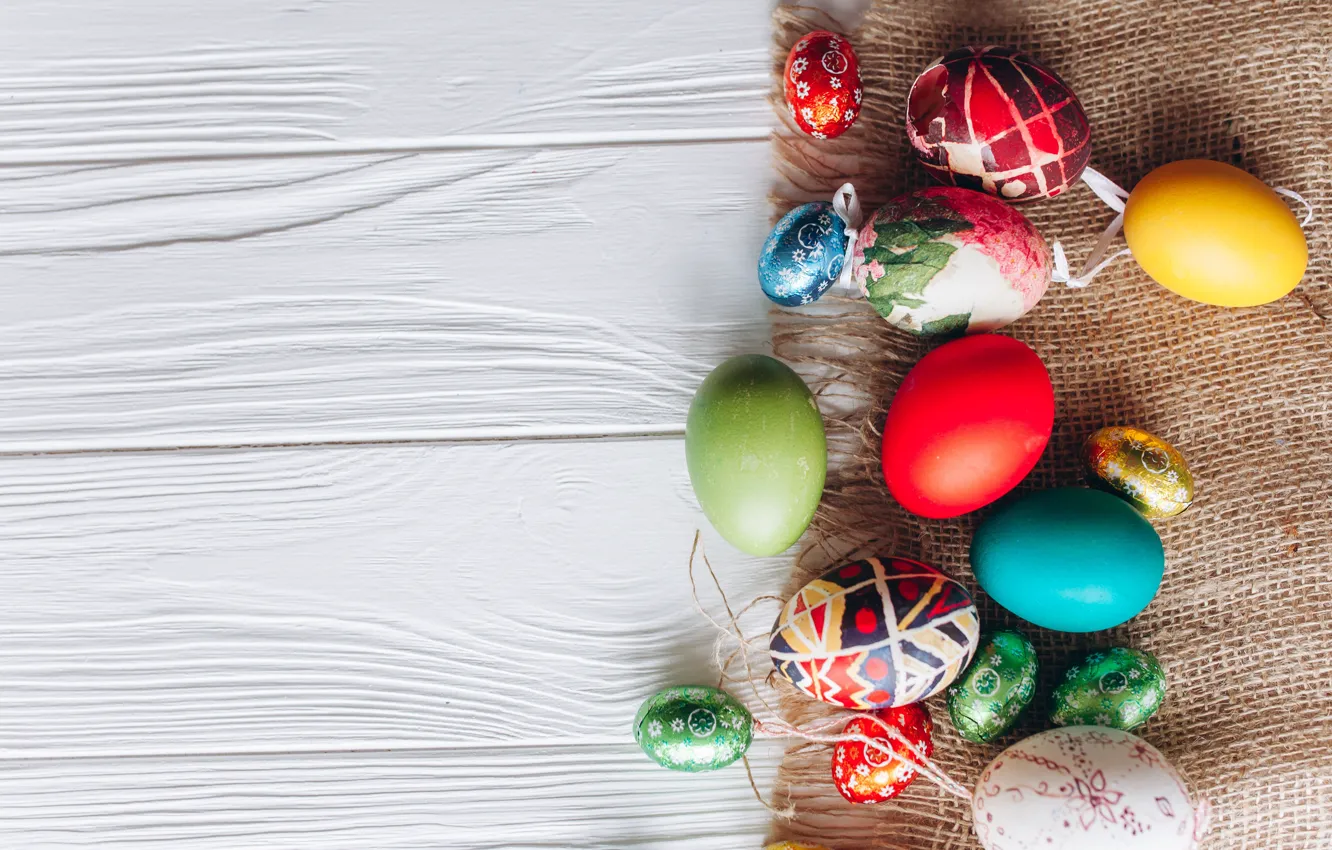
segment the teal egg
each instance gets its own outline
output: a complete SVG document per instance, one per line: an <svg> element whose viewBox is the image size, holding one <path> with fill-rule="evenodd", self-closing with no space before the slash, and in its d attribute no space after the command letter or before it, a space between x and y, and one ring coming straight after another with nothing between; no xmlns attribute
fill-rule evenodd
<svg viewBox="0 0 1332 850"><path fill-rule="evenodd" d="M734 697L715 687L694 685L671 687L657 693L642 704L634 720L634 738L644 752L657 763L670 769L688 772L701 772L725 767L744 756L752 741L754 721L749 711Z"/></svg>
<svg viewBox="0 0 1332 850"><path fill-rule="evenodd" d="M778 555L795 543L810 523L821 497L827 468L827 449L821 416L809 389L796 373L776 359L762 355L742 355L724 361L703 381L692 402L686 423L685 446L690 480L703 513L723 538L738 549L754 556Z"/></svg>
<svg viewBox="0 0 1332 850"><path fill-rule="evenodd" d="M981 522L973 538L970 559L978 583L995 601L1018 616L1046 629L1069 632L1088 632L1111 628L1127 621L1145 609L1157 593L1164 571L1164 549L1153 526L1127 503L1104 491L1081 488L1061 488L1033 493L999 507Z"/></svg>
<svg viewBox="0 0 1332 850"><path fill-rule="evenodd" d="M1126 647L1117 647L1090 653L1068 670L1052 697L1051 722L1061 726L1106 726L1128 731L1145 723L1163 704L1166 693L1165 674L1158 660L1149 653Z"/></svg>

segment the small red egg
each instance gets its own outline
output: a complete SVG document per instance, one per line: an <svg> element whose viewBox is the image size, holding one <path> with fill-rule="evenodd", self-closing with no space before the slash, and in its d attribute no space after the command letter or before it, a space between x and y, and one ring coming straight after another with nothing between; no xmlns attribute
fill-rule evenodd
<svg viewBox="0 0 1332 850"><path fill-rule="evenodd" d="M850 43L837 34L825 30L806 34L792 49L785 65L784 78L785 98L790 115L802 131L818 139L828 139L841 135L853 124L860 111L862 88L858 60Z"/></svg>
<svg viewBox="0 0 1332 850"><path fill-rule="evenodd" d="M858 741L843 741L835 745L832 763L833 781L840 793L850 802L863 804L884 802L900 793L913 781L918 772L911 752L902 742L893 738L876 722L868 717L856 717L847 723L842 734L857 734L886 741L896 755L892 755ZM874 717L896 730L921 753L928 758L933 752L932 736L933 726L930 716L919 702L873 712Z"/></svg>
<svg viewBox="0 0 1332 850"><path fill-rule="evenodd" d="M928 518L949 518L972 511L999 499L1032 470L1051 437L1054 415L1053 388L1045 366L1033 350L1018 340L996 334L982 334L951 341L931 351L907 374L892 401L885 422L882 445L882 465L886 484L894 498L908 511Z"/></svg>

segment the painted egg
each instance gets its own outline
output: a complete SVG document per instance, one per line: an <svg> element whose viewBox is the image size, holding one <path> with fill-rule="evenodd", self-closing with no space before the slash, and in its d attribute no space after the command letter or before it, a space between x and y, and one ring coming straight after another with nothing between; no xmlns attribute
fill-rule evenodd
<svg viewBox="0 0 1332 850"><path fill-rule="evenodd" d="M1283 199L1259 179L1231 165L1207 160L1184 160L1161 166L1144 177L1131 191L1124 210L1124 235L1136 261L1154 280L1179 295L1202 303L1231 307L1255 306L1275 301L1292 291L1302 279L1308 262L1307 241L1298 221Z"/></svg>
<svg viewBox="0 0 1332 850"><path fill-rule="evenodd" d="M776 225L764 245L758 264L758 275L762 289L769 299L783 306L796 306L812 303L825 293L837 280L842 271L846 242L845 226L828 202L815 202L802 205L788 212Z"/></svg>
<svg viewBox="0 0 1332 850"><path fill-rule="evenodd" d="M761 355L743 355L726 360L705 379L694 398L687 416L685 446L690 480L704 514L724 539L743 552L758 556L776 555L794 544L810 523L820 499L826 474L827 452L821 417L810 391L798 375L777 359Z"/></svg>
<svg viewBox="0 0 1332 850"><path fill-rule="evenodd" d="M853 251L853 278L879 314L894 326L918 335L976 333L1005 327L1030 311L1046 291L1051 275L1051 252L1032 224L1016 209L983 193L957 187L932 187L899 197L874 212L861 227Z"/></svg>
<svg viewBox="0 0 1332 850"><path fill-rule="evenodd" d="M800 130L818 139L829 139L840 135L852 126L860 111L862 89L858 60L851 44L839 35L828 31L815 31L801 38L789 53L784 72L785 98L790 115Z"/></svg>
<svg viewBox="0 0 1332 850"><path fill-rule="evenodd" d="M1180 514L1190 506L1194 497L1193 478L1182 455L1170 444L1146 431L1129 427L1107 427L1094 432L1082 447L1082 458L1087 470L1087 483L1122 497L1149 518L1167 518Z"/></svg>
<svg viewBox="0 0 1332 850"><path fill-rule="evenodd" d="M808 695L831 704L854 709L870 710L905 705L925 699L943 689L965 668L975 650L979 634L979 615L966 588L932 567L913 561L891 557L866 559L833 568L796 592L779 614L770 638L770 651L778 673Z"/></svg>
<svg viewBox="0 0 1332 850"><path fill-rule="evenodd" d="M983 639L975 659L962 676L947 689L947 707L954 726L964 739L978 743L990 742L1008 730L1034 697L1038 666L1034 647L1025 635L1015 629L996 632Z"/></svg>
<svg viewBox="0 0 1332 850"><path fill-rule="evenodd" d="M1079 179L1090 158L1090 126L1080 102L1069 87L1044 64L1009 47L962 47L945 55L919 75L909 90L907 136L919 161L940 181L983 191L1014 201L1053 197Z"/></svg>
<svg viewBox="0 0 1332 850"><path fill-rule="evenodd" d="M1166 693L1166 682L1164 672L1158 660L1149 653L1127 647L1118 647L1107 650L1092 652L1068 670L1063 681L1053 693L1051 721L1058 726L1108 726L1127 731L1142 725L1157 711L1164 701Z"/></svg>
<svg viewBox="0 0 1332 850"><path fill-rule="evenodd" d="M642 750L657 763L670 769L688 772L710 771L724 767L744 756L752 741L753 719L746 707L729 694L711 686L676 686L660 691L642 704L634 720L634 738Z"/></svg>
<svg viewBox="0 0 1332 850"><path fill-rule="evenodd" d="M1072 727L1042 732L1007 748L984 769L973 793L973 827L985 850L1191 850L1205 829L1205 818L1194 803L1180 775L1153 746L1126 731L1096 727Z"/></svg>
<svg viewBox="0 0 1332 850"><path fill-rule="evenodd" d="M821 845L808 844L791 841L783 841L767 845L763 850L828 850Z"/></svg>
<svg viewBox="0 0 1332 850"><path fill-rule="evenodd" d="M1088 632L1111 628L1126 622L1147 607L1158 590L1164 571L1164 552L1160 538L1149 522L1124 501L1097 489L1061 488L1033 493L998 507L980 523L972 540L970 559L977 581L995 601L1018 616L1044 628L1068 632Z"/></svg>
<svg viewBox="0 0 1332 850"><path fill-rule="evenodd" d="M1034 351L1016 339L995 335L979 335L949 342L926 354L906 376L891 402L885 422L882 443L882 465L885 481L893 497L909 512L931 518L949 518L972 511L1001 497L1023 479L1036 464L1050 437L1054 418L1054 395L1048 372Z"/></svg>
<svg viewBox="0 0 1332 850"><path fill-rule="evenodd" d="M886 752L859 741L841 741L835 745L832 763L833 783L844 798L853 803L868 804L884 802L900 793L915 779L917 772L915 757L902 740L890 735L880 724L890 727L928 759L933 753L933 725L929 714L918 702L907 705L875 711L873 715L853 718L844 727L842 735L858 735L882 741L892 752Z"/></svg>

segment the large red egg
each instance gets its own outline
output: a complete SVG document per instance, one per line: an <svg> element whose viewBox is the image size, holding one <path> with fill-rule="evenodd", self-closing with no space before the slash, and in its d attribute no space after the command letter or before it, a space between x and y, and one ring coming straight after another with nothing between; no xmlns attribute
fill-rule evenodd
<svg viewBox="0 0 1332 850"><path fill-rule="evenodd" d="M975 510L1005 495L1035 466L1051 435L1054 415L1053 387L1044 364L1030 347L1012 338L983 333L946 343L927 354L906 376L890 405L883 432L882 465L886 483L893 497L909 512L931 518L949 518Z"/></svg>
<svg viewBox="0 0 1332 850"><path fill-rule="evenodd" d="M858 741L842 741L835 745L832 764L833 781L840 793L852 803L879 803L894 797L906 788L917 775L913 753L900 741L891 737L879 724L885 724L893 728L926 758L932 756L932 719L919 702L906 705L872 712L878 723L868 717L853 718L843 729L843 735L854 734L885 741L892 749L893 755Z"/></svg>
<svg viewBox="0 0 1332 850"><path fill-rule="evenodd" d="M851 127L860 111L862 88L857 57L849 42L833 32L817 31L805 35L792 49L785 64L784 79L785 98L791 117L803 132L820 139L835 138Z"/></svg>
<svg viewBox="0 0 1332 850"><path fill-rule="evenodd" d="M939 181L984 191L1012 201L1056 196L1080 177L1088 162L1090 154L1090 126L1079 100L1066 83L1042 63L1009 47L961 47L944 56L917 77L909 93L907 133L917 158Z"/></svg>

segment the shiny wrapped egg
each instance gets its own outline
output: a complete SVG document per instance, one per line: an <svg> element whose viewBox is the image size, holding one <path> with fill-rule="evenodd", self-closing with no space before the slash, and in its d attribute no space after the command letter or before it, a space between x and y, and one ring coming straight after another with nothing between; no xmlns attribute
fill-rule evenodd
<svg viewBox="0 0 1332 850"><path fill-rule="evenodd" d="M908 705L937 693L953 681L972 659L980 632L978 612L967 589L929 565L905 559L886 557L861 560L833 568L798 590L780 612L770 637L770 651L777 673L811 697L845 708L869 710Z"/></svg>
<svg viewBox="0 0 1332 850"><path fill-rule="evenodd" d="M1035 694L1038 664L1034 647L1025 635L1015 630L1002 630L983 638L975 659L963 675L947 689L947 707L954 726L964 739L978 743L990 742L1012 727L1019 715L1032 700Z"/></svg>
<svg viewBox="0 0 1332 850"><path fill-rule="evenodd" d="M767 845L763 850L828 850L821 845L806 844L793 841L783 841Z"/></svg>
<svg viewBox="0 0 1332 850"><path fill-rule="evenodd" d="M1145 431L1130 427L1106 427L1096 431L1084 443L1082 454L1089 484L1120 496L1149 518L1166 518L1178 515L1189 507L1194 497L1193 478L1182 455L1167 442Z"/></svg>
<svg viewBox="0 0 1332 850"><path fill-rule="evenodd" d="M943 56L918 76L909 92L907 134L916 158L941 182L983 191L1015 202L1057 196L1080 177L1090 158L1090 126L1080 102L1067 84L1045 65L1031 57L1007 47L961 47Z"/></svg>
<svg viewBox="0 0 1332 850"><path fill-rule="evenodd" d="M840 135L852 126L860 111L862 89L858 60L851 44L839 35L828 31L816 31L803 36L790 51L784 70L784 92L789 114L800 130L818 139L830 139Z"/></svg>
<svg viewBox="0 0 1332 850"><path fill-rule="evenodd" d="M1163 704L1166 693L1165 674L1158 660L1149 653L1127 647L1116 647L1108 650L1092 652L1068 670L1065 677L1053 694L1051 721L1058 726L1105 726L1128 731L1145 723Z"/></svg>
<svg viewBox="0 0 1332 850"><path fill-rule="evenodd" d="M758 276L763 291L769 299L782 306L797 306L812 303L825 293L837 280L842 271L846 244L845 225L835 213L831 203L817 202L802 205L790 211L778 221L765 243L758 264Z"/></svg>
<svg viewBox="0 0 1332 850"><path fill-rule="evenodd" d="M857 735L881 741L892 750L888 752L858 740L842 740L835 745L832 763L833 783L844 798L853 803L868 804L883 802L901 793L917 776L916 757L906 745L882 727L889 726L927 759L933 754L933 725L929 713L918 702L908 705L876 711L872 715L853 718L844 727L842 735Z"/></svg>
<svg viewBox="0 0 1332 850"><path fill-rule="evenodd" d="M642 704L634 720L634 738L644 753L661 765L674 770L689 772L709 771L725 767L744 756L752 741L754 721L749 711L734 697L714 687L696 685L671 687L657 693Z"/></svg>
<svg viewBox="0 0 1332 850"><path fill-rule="evenodd" d="M879 314L892 325L917 335L953 335L994 330L1016 321L1032 309L1046 291L1051 275L1051 251L1033 225L1018 210L984 193L956 187L932 187L898 197L871 214L860 229L852 252L852 277Z"/></svg>

